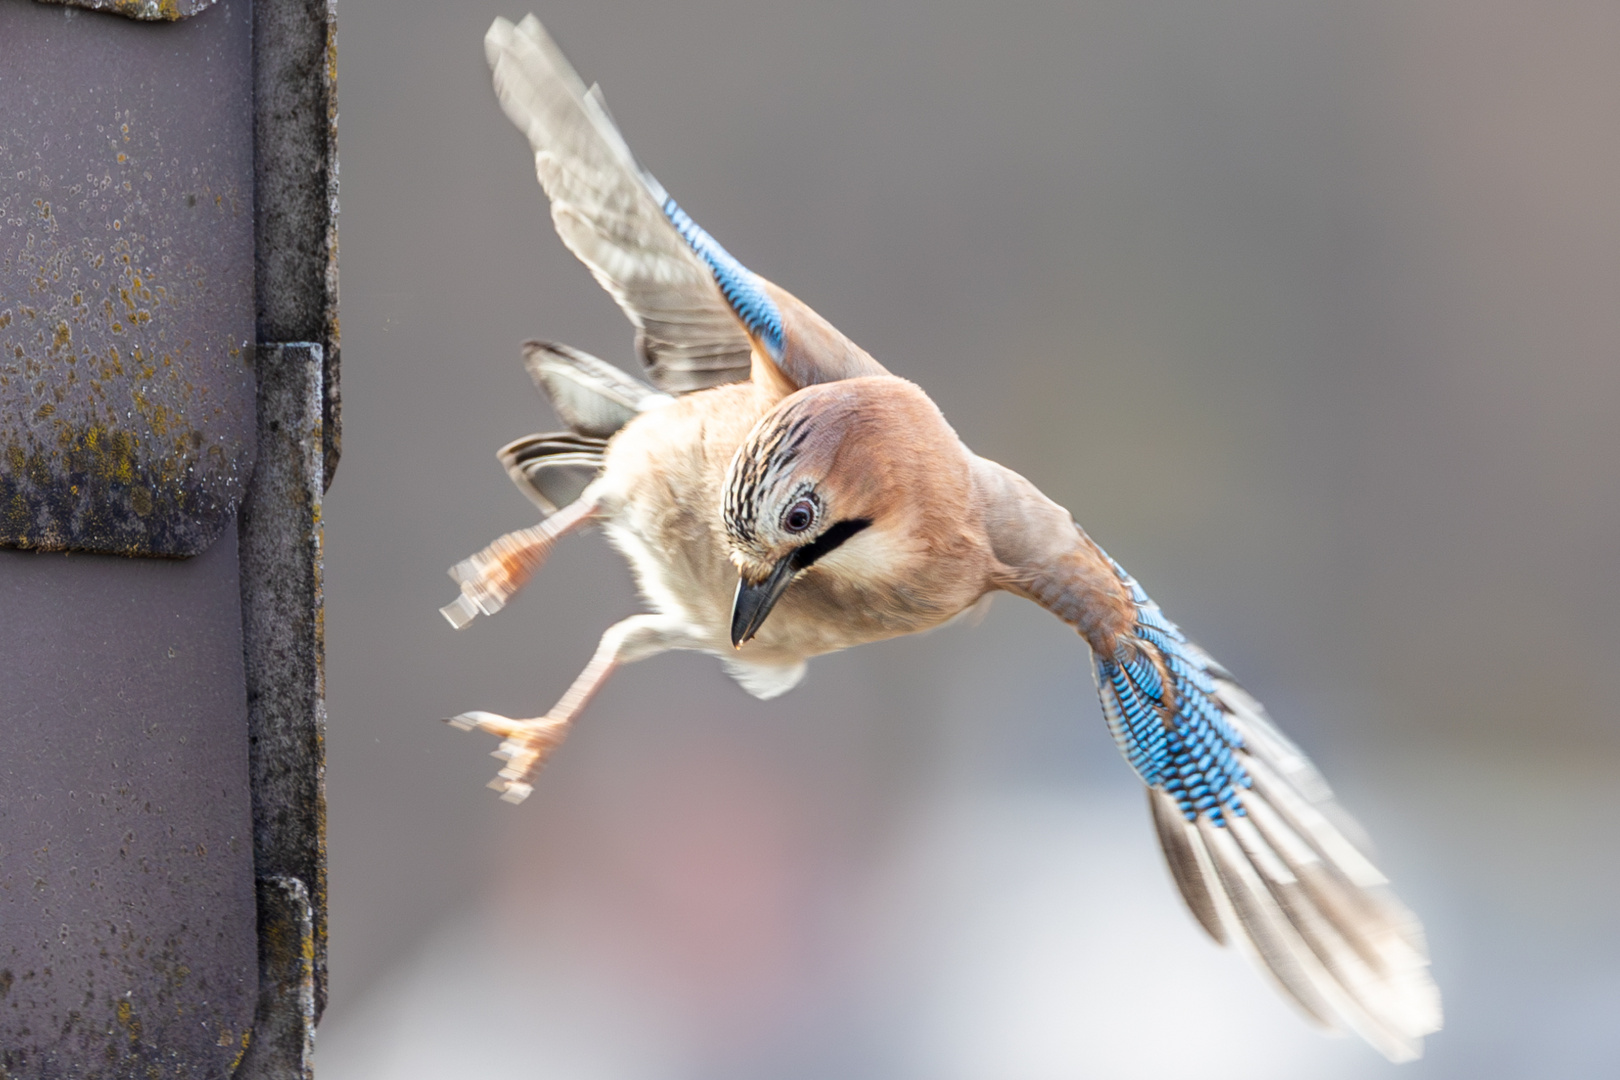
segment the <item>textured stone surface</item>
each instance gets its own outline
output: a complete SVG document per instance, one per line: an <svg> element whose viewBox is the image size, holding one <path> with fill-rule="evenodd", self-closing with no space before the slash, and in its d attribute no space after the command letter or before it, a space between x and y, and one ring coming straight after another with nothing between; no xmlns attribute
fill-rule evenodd
<svg viewBox="0 0 1620 1080"><path fill-rule="evenodd" d="M257 997L253 849L236 536L231 528L207 552L185 561L0 550L0 603L9 654L0 668L0 1067L12 1080L66 1077L224 1077L244 1051Z"/></svg>
<svg viewBox="0 0 1620 1080"><path fill-rule="evenodd" d="M295 878L271 877L258 882L260 997L251 1043L232 1080L309 1080L311 1073L316 1014L314 982L315 939L311 901L302 881Z"/></svg>
<svg viewBox="0 0 1620 1080"><path fill-rule="evenodd" d="M257 340L264 342L308 341L321 344L324 356L323 442L325 482L329 486L341 448L341 403L337 373L339 361L337 213L338 209L336 13L332 0L258 0L254 7L255 119Z"/></svg>
<svg viewBox="0 0 1620 1080"><path fill-rule="evenodd" d="M324 667L321 512L323 485L321 425L322 357L318 344L261 346L258 357L260 454L254 480L240 517L240 551L253 796L255 865L258 877L296 879L305 888L313 913L312 961L317 1014L325 996L326 902L324 771ZM266 973L266 978L283 978L282 973Z"/></svg>
<svg viewBox="0 0 1620 1080"><path fill-rule="evenodd" d="M249 0L225 0L196 17L168 25L143 25L69 8L17 3L0 5L0 496L0 545L141 555L188 556L204 550L229 524L251 471L253 447L251 344L254 339L252 62Z"/></svg>
<svg viewBox="0 0 1620 1080"><path fill-rule="evenodd" d="M176 21L196 14L212 6L215 0L39 0L43 3L67 5L102 12L120 15L142 21Z"/></svg>
<svg viewBox="0 0 1620 1080"><path fill-rule="evenodd" d="M0 679L0 1077L306 1077L325 985L321 498L335 460L336 231L335 80L331 5L294 0L222 0L218 9L170 27L21 4L0 7L0 450L0 545L199 558L154 561L0 551L0 614L21 643ZM182 18L208 3L102 4L135 17ZM314 343L250 347L259 331L307 331Z"/></svg>

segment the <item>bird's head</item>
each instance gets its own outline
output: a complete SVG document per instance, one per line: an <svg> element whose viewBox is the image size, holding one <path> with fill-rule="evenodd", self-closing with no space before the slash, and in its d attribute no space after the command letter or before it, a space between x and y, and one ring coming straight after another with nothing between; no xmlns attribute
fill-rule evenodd
<svg viewBox="0 0 1620 1080"><path fill-rule="evenodd" d="M740 572L731 625L731 640L737 648L754 636L791 583L810 569L854 579L881 579L912 559L926 543L928 522L961 502L957 489L965 482L964 449L936 407L916 385L891 376L872 376L810 386L789 396L757 423L729 465L722 511L732 560Z"/></svg>

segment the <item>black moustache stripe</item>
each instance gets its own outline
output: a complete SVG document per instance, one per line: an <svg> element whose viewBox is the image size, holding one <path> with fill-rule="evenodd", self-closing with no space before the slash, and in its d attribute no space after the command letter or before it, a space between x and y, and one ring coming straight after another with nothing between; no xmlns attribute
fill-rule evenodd
<svg viewBox="0 0 1620 1080"><path fill-rule="evenodd" d="M859 518L842 521L831 526L813 542L797 549L791 557L795 571L806 569L823 557L872 524L870 519Z"/></svg>

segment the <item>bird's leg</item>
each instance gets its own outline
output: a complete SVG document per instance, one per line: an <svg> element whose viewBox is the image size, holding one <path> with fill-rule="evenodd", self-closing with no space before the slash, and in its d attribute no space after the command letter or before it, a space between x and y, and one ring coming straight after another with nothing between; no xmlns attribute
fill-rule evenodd
<svg viewBox="0 0 1620 1080"><path fill-rule="evenodd" d="M509 762L488 786L500 792L503 800L518 804L532 792L532 779L549 754L564 738L569 725L618 666L673 649L702 647L702 641L684 623L662 615L643 614L630 617L610 627L603 635L596 652L559 701L544 717L517 720L482 711L464 713L447 721L460 730L483 730L501 736L504 742L493 754Z"/></svg>
<svg viewBox="0 0 1620 1080"><path fill-rule="evenodd" d="M480 611L489 616L499 611L528 581L543 563L557 540L568 532L589 522L598 506L594 499L583 497L553 514L536 526L506 534L478 553L450 568L449 575L459 583L461 592L456 600L439 610L456 629L466 627Z"/></svg>

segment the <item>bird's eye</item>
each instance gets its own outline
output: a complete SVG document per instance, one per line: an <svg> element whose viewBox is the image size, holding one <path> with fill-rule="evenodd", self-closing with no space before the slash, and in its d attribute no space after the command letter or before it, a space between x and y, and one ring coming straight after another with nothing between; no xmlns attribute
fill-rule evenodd
<svg viewBox="0 0 1620 1080"><path fill-rule="evenodd" d="M782 520L784 529L790 533L802 533L812 525L815 519L815 506L809 499L801 499L792 505L785 513Z"/></svg>

